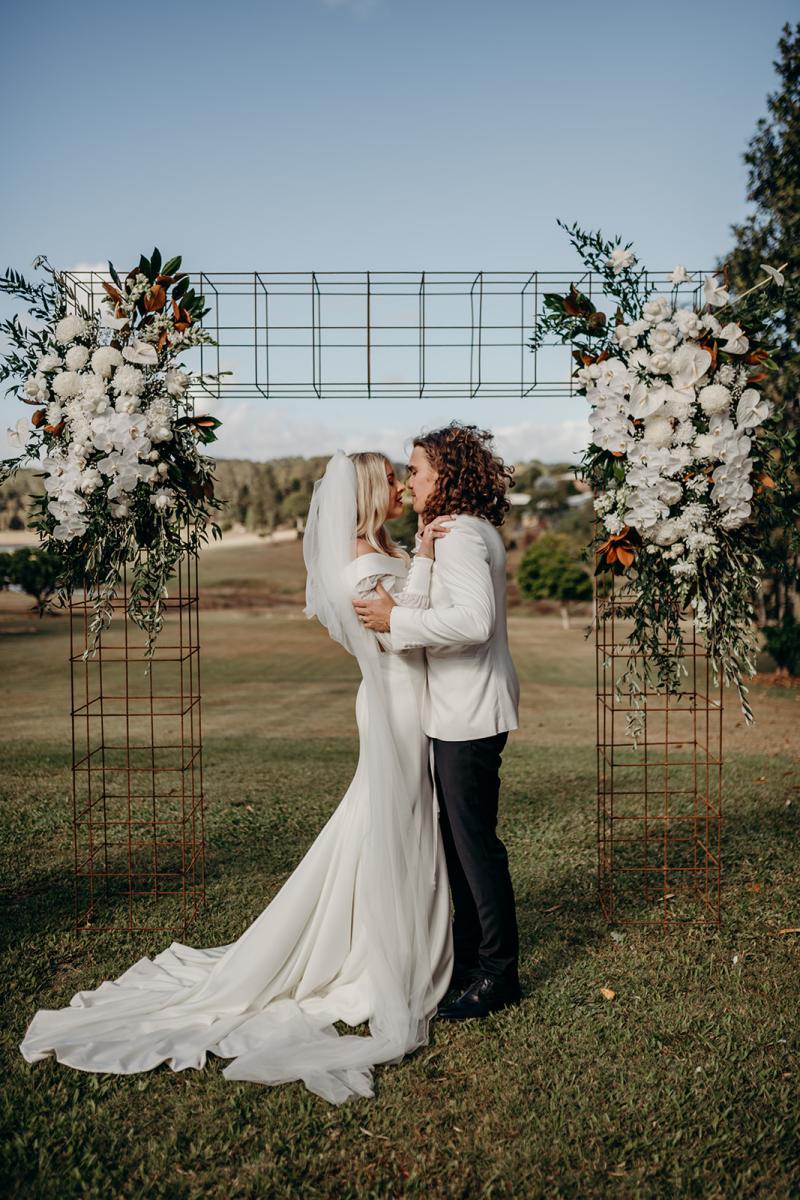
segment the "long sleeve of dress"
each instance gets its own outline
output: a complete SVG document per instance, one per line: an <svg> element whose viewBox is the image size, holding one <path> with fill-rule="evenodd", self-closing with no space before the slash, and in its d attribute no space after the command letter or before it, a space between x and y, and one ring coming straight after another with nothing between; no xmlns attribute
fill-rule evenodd
<svg viewBox="0 0 800 1200"><path fill-rule="evenodd" d="M396 575L375 573L364 576L355 585L354 598L367 599L378 599L377 585L380 581L398 605L407 608L423 609L429 607L429 593L432 563L433 559L415 554L403 586L395 591L398 580ZM373 632L383 650L392 653L402 653L404 648L395 645L390 632Z"/></svg>

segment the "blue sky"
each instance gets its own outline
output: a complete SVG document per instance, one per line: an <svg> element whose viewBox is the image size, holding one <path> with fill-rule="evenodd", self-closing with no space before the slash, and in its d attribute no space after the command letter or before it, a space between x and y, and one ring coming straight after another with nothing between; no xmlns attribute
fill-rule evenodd
<svg viewBox="0 0 800 1200"><path fill-rule="evenodd" d="M1 24L4 187L0 196L0 263L32 276L31 261L41 251L59 268L130 263L157 243L165 253L181 252L189 270L569 270L576 262L556 216L632 240L639 258L654 269L670 269L677 261L705 267L730 246L729 226L746 214L744 150L776 79L772 65L782 24L795 15L784 2L551 4L433 0L283 0L172 5L148 1L126 6L5 0ZM401 457L407 436L456 416L495 428L498 446L508 457L574 458L586 433L582 400L475 401L456 397L445 400L234 402L213 407L224 420L219 455L255 457L373 447ZM0 400L0 429L16 420L21 406Z"/></svg>

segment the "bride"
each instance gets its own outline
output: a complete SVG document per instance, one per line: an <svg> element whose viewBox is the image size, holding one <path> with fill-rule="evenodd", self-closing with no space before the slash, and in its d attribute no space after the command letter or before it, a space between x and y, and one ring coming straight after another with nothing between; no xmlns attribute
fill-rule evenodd
<svg viewBox="0 0 800 1200"><path fill-rule="evenodd" d="M420 531L413 561L391 538L383 522L402 513L402 489L384 455L368 452L348 455L339 450L329 461L323 478L315 482L303 547L307 575L305 615L315 616L358 662L362 675L354 706L360 741L357 768L344 797L290 877L237 942L199 950L175 941L152 959L142 957L117 979L75 994L66 1008L37 1011L19 1048L31 1064L54 1054L59 1062L79 1070L128 1074L149 1070L165 1061L175 1071L205 1066L207 1051L233 1060L222 1071L227 1078L272 1084L301 1079L309 1090L336 1104L356 1095L374 1096L372 1067L398 1061L428 1041L429 1023L450 983L453 955L448 882L427 738L420 725L425 666L423 649L395 652L390 635L365 629L353 611L352 598L374 594L379 580L401 606L426 607L435 540L449 532L439 518ZM368 1021L369 1035L338 1034L336 1020L352 1027Z"/></svg>

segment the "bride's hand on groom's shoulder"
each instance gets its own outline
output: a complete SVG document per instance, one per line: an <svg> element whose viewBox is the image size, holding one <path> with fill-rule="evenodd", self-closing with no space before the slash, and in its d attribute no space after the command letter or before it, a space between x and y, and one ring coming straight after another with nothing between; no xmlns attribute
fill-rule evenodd
<svg viewBox="0 0 800 1200"><path fill-rule="evenodd" d="M435 541L447 535L453 526L443 523L450 522L454 519L455 513L435 518L426 525L421 525L419 531L420 540L416 552L418 556L434 558L435 554Z"/></svg>

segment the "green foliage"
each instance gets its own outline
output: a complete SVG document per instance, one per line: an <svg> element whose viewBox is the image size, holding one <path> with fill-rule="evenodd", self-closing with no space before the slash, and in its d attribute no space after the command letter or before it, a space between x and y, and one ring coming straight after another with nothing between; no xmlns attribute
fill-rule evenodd
<svg viewBox="0 0 800 1200"><path fill-rule="evenodd" d="M763 393L772 401L792 439L774 450L775 458L785 457L789 484L775 499L769 528L764 531L762 554L769 584L765 601L768 614L778 621L784 609L790 609L800 566L800 485L797 438L800 427L800 289L793 282L800 273L800 25L784 24L778 44L778 58L773 62L780 84L766 101L768 115L758 119L756 130L743 157L748 169L746 198L754 207L744 222L731 226L735 247L717 265L726 272L731 290L741 294L758 274L763 261L775 266L785 263L787 280L781 305L767 315L766 329L776 368L762 384ZM757 293L752 302L762 301L764 293Z"/></svg>
<svg viewBox="0 0 800 1200"><path fill-rule="evenodd" d="M551 599L563 602L591 599L593 592L592 580L580 560L581 548L564 534L547 532L540 535L526 550L518 568L517 580L521 593L531 600Z"/></svg>
<svg viewBox="0 0 800 1200"><path fill-rule="evenodd" d="M795 617L793 611L787 608L779 625L764 625L763 630L766 648L779 668L785 669L790 674L795 676L800 674L800 624Z"/></svg>
<svg viewBox="0 0 800 1200"><path fill-rule="evenodd" d="M63 569L63 562L60 555L52 551L25 547L0 556L0 588L15 584L35 600L35 608L41 617L45 612L52 597L56 594Z"/></svg>

